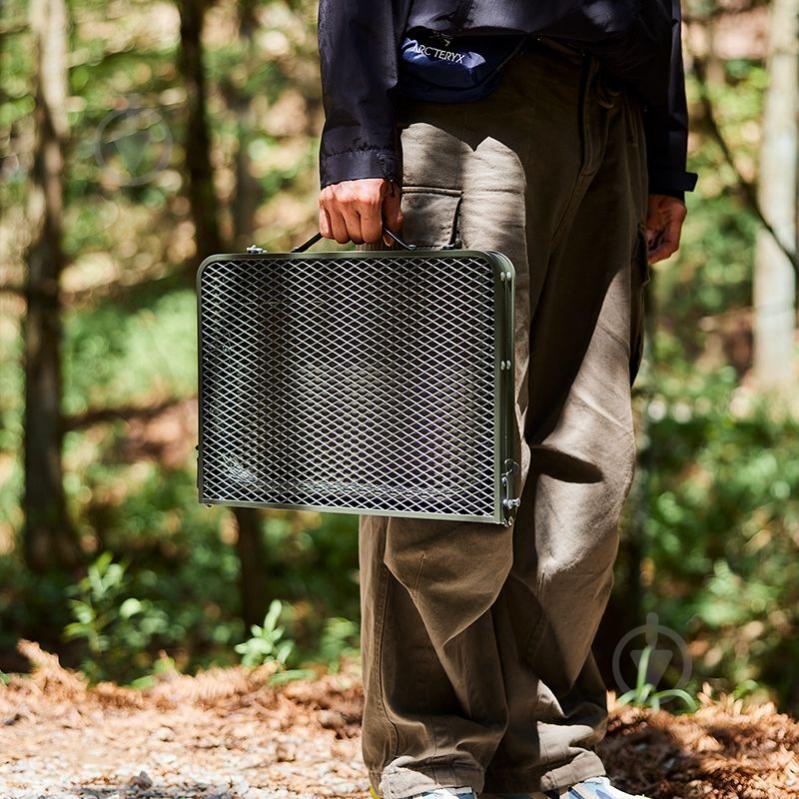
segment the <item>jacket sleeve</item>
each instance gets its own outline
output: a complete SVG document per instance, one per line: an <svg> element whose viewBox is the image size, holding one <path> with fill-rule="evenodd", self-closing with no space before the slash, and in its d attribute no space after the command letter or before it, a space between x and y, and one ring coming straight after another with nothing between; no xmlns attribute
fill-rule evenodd
<svg viewBox="0 0 799 799"><path fill-rule="evenodd" d="M321 187L346 180L379 177L399 181L401 177L398 140L395 128L394 90L397 80L397 62L400 39L405 27L410 0L319 0L318 39L320 55L323 100L326 119L321 137L320 154Z"/></svg>
<svg viewBox="0 0 799 799"><path fill-rule="evenodd" d="M681 15L680 0L672 0L672 39L668 99L666 108L648 108L645 120L650 194L666 194L682 199L685 191L693 191L698 175L686 171L688 128L688 120L681 41Z"/></svg>

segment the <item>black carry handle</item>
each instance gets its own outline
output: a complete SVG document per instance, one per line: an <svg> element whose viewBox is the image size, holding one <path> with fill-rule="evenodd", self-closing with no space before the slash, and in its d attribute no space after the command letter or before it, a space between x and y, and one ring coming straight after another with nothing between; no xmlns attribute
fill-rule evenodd
<svg viewBox="0 0 799 799"><path fill-rule="evenodd" d="M416 245L406 242L399 236L384 225L383 228L383 234L388 236L397 244L404 249L411 251L417 249ZM305 251L322 239L322 233L317 233L302 244L291 250L292 253L300 253Z"/></svg>

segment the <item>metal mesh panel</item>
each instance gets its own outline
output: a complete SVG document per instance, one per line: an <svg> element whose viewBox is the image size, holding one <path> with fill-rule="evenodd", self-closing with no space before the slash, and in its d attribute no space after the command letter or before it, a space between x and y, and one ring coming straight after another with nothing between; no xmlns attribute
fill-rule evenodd
<svg viewBox="0 0 799 799"><path fill-rule="evenodd" d="M272 257L207 261L200 276L200 500L211 503L282 505L367 512L496 519L499 499L497 360L494 266L487 258L434 256L381 257L372 252L369 258Z"/></svg>

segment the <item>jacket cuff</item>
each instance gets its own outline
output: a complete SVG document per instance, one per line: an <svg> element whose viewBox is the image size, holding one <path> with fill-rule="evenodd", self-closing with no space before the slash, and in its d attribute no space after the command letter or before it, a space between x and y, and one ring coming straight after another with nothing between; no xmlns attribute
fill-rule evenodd
<svg viewBox="0 0 799 799"><path fill-rule="evenodd" d="M678 197L680 199L684 199L684 192L688 191L692 191L695 187L698 177L696 173L681 171L670 171L654 170L649 172L649 183L648 190L649 194L660 194Z"/></svg>
<svg viewBox="0 0 799 799"><path fill-rule="evenodd" d="M381 178L400 183L399 157L394 151L375 147L365 147L361 149L320 155L320 169L321 187L349 180L372 178Z"/></svg>

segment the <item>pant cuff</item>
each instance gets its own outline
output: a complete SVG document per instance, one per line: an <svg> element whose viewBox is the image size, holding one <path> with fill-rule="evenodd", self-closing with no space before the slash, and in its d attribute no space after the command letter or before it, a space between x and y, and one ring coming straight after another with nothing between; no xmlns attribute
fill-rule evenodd
<svg viewBox="0 0 799 799"><path fill-rule="evenodd" d="M528 793L561 790L593 777L606 776L606 770L599 756L591 751L583 751L564 764L558 765L543 765L523 770L490 770L485 774L484 791L491 794L510 793Z"/></svg>
<svg viewBox="0 0 799 799"><path fill-rule="evenodd" d="M481 769L463 764L443 764L434 766L413 768L399 767L388 767L382 774L370 772L370 781L373 786L379 785L379 793L382 799L405 799L440 788L470 787L477 794L483 790L484 776Z"/></svg>

